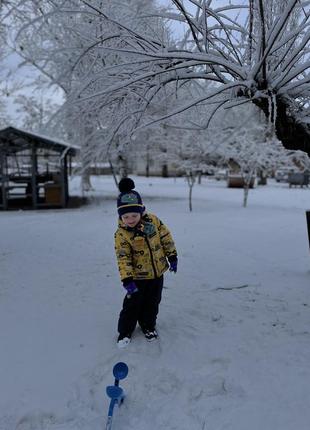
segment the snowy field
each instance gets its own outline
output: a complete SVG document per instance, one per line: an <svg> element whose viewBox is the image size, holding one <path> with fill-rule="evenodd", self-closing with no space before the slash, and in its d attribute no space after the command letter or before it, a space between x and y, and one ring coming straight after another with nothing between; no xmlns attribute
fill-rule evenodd
<svg viewBox="0 0 310 430"><path fill-rule="evenodd" d="M187 186L183 179L135 178L137 190L141 193L148 210L158 215L171 228L179 253L179 270L177 274L167 274L158 323L160 341L148 344L138 329L129 348L120 351L116 346L116 326L123 295L114 255L113 236L116 226L116 190L112 178L97 180L92 204L79 209L65 210L0 212L0 430L104 430L109 401L104 388L113 382L112 369L115 362L124 361L129 365L129 375L121 384L127 395L124 405L115 411L113 430L310 430L310 258L304 210L310 209L310 189L289 189L287 185L273 183L250 191L248 207L242 208L242 190L225 188L225 183L205 179L194 188L193 213L188 212ZM71 185L72 190L78 189L76 179Z"/></svg>

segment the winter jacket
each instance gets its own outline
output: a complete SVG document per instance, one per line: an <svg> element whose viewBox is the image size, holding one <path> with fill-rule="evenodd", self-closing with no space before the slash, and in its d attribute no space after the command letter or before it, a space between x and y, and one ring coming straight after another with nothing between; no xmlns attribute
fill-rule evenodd
<svg viewBox="0 0 310 430"><path fill-rule="evenodd" d="M131 278L134 280L145 279L153 279L161 276L169 267L167 260L173 261L177 259L177 253L170 231L154 214L146 213L139 224L133 228L127 227L120 219L118 228L115 234L115 250L121 279L123 282Z"/></svg>

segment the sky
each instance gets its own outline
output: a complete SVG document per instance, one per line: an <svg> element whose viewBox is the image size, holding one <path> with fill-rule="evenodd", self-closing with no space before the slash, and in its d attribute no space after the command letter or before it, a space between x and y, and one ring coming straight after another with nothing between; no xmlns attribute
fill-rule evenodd
<svg viewBox="0 0 310 430"><path fill-rule="evenodd" d="M17 53L13 53L6 58L4 65L1 70L0 77L0 89L4 94L4 100L8 114L11 119L12 125L20 125L21 119L21 114L17 112L17 106L14 102L15 97L20 94L27 96L37 95L39 99L41 96L38 91L34 92L33 83L35 77L39 77L41 75L36 68L30 65L26 65L20 66L23 60ZM45 99L51 98L54 103L61 104L63 101L63 94L62 90L55 86L51 87L49 85L45 85L42 89Z"/></svg>

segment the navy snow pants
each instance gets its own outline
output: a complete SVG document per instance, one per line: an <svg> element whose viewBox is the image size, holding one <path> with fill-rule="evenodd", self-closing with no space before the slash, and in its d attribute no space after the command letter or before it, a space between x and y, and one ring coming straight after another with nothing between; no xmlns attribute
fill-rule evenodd
<svg viewBox="0 0 310 430"><path fill-rule="evenodd" d="M126 294L123 303L123 307L120 313L118 324L118 332L123 335L131 335L135 328L138 322L143 332L147 330L151 331L155 329L158 312L162 294L163 284L163 276L158 278L145 280L135 280L138 290L139 291L133 294L128 298Z"/></svg>

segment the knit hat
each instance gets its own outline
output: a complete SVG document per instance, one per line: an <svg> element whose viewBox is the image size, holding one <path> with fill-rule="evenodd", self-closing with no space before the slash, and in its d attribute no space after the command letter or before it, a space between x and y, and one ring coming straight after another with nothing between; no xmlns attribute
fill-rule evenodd
<svg viewBox="0 0 310 430"><path fill-rule="evenodd" d="M133 212L142 214L144 212L145 208L142 201L140 194L134 190L135 184L133 180L129 178L124 178L120 180L118 187L120 192L117 201L117 207L118 213L120 217L126 213Z"/></svg>

